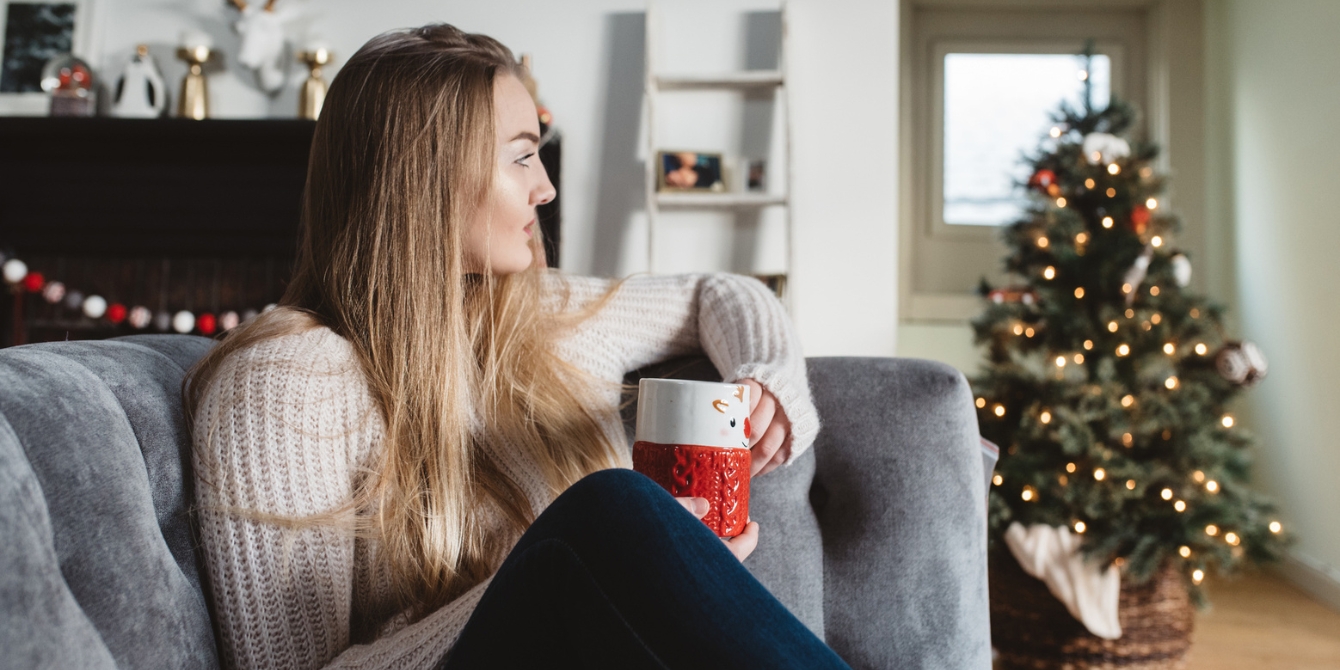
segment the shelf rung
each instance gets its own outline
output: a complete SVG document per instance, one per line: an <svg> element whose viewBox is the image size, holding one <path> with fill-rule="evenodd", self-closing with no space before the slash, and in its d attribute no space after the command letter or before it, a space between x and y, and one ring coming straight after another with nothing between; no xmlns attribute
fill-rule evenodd
<svg viewBox="0 0 1340 670"><path fill-rule="evenodd" d="M788 204L787 195L762 193L726 193L704 192L672 192L657 192L656 201L659 206L669 208L675 207L688 208L711 209L715 208L724 209L752 208Z"/></svg>
<svg viewBox="0 0 1340 670"><path fill-rule="evenodd" d="M732 89L781 86L784 81L781 71L772 70L770 71L747 71L700 75L660 75L655 77L655 82L660 89Z"/></svg>

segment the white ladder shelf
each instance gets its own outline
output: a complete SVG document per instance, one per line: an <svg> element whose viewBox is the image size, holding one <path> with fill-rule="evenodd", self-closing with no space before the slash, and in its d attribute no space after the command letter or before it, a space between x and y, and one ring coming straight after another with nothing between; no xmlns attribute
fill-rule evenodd
<svg viewBox="0 0 1340 670"><path fill-rule="evenodd" d="M646 208L648 221L647 244L647 270L656 273L655 251L660 210L745 210L776 206L784 207L785 253L785 269L775 286L785 303L790 297L784 288L793 267L794 238L790 196L792 192L791 145L791 110L786 83L787 8L784 1L779 8L781 24L777 70L752 70L713 74L660 74L657 67L660 24L656 3L648 1L645 23L645 91L647 122L647 157L645 163ZM770 177L779 173L784 181L784 193L755 192L657 191L658 160L657 105L660 93L691 90L730 90L743 91L774 88L783 110L782 134L784 165L768 164Z"/></svg>

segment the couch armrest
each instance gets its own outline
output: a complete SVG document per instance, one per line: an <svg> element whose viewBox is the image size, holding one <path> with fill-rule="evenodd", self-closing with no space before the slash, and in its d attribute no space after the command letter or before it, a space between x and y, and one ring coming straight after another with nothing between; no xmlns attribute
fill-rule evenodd
<svg viewBox="0 0 1340 670"><path fill-rule="evenodd" d="M945 364L909 359L873 358L810 358L809 377L823 426L814 448L817 469L811 495L822 533L824 552L824 620L827 643L855 668L990 668L990 638L986 558L986 506L982 450L970 389L962 374Z"/></svg>

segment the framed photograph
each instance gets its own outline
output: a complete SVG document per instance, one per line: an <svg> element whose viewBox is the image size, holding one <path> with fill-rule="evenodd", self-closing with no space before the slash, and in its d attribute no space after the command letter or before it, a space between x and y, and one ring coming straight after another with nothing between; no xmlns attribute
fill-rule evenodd
<svg viewBox="0 0 1340 670"><path fill-rule="evenodd" d="M722 154L691 151L662 151L657 153L658 182L658 191L723 191L725 187L722 174Z"/></svg>
<svg viewBox="0 0 1340 670"><path fill-rule="evenodd" d="M88 61L92 57L93 19L93 0L0 0L0 115L46 115L50 101L41 88L42 70L48 60L59 54L72 53Z"/></svg>

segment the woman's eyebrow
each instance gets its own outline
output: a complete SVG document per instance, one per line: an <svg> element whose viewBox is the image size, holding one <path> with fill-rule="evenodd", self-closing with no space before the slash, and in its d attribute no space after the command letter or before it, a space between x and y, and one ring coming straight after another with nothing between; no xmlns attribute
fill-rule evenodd
<svg viewBox="0 0 1340 670"><path fill-rule="evenodd" d="M529 131L522 131L511 139L509 142L525 139L525 140L529 140L537 144L539 143L540 137L537 135Z"/></svg>

